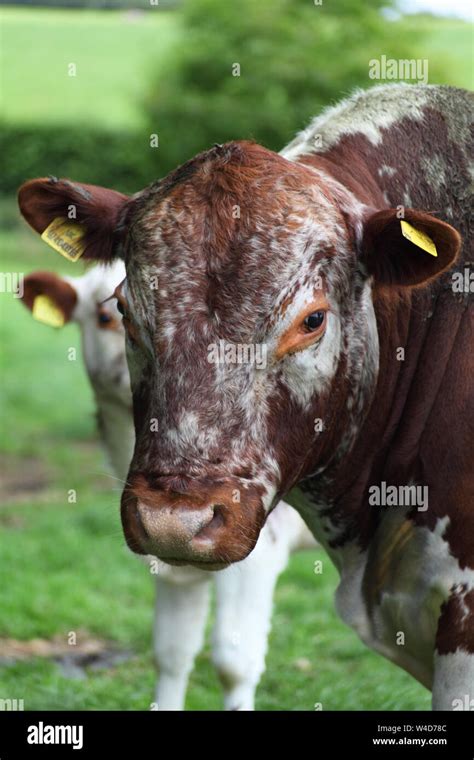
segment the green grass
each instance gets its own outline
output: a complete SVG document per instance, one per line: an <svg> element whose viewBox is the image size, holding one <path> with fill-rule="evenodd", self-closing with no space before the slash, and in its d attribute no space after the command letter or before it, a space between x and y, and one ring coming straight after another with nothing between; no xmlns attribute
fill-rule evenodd
<svg viewBox="0 0 474 760"><path fill-rule="evenodd" d="M177 37L176 14L152 9L135 16L123 11L102 11L67 9L18 8L8 7L1 10L0 17L3 29L3 41L0 61L3 77L4 118L12 123L33 124L39 120L43 123L65 123L86 124L123 129L140 125L139 102L148 81L149 65L158 66ZM68 76L68 66L73 62L76 66L76 76Z"/></svg>
<svg viewBox="0 0 474 760"><path fill-rule="evenodd" d="M8 294L0 294L2 401L2 436L10 470L17 470L21 479L27 462L47 474L49 485L21 502L7 502L0 511L0 552L2 572L7 581L0 584L0 635L22 639L66 634L82 628L132 651L132 659L105 671L89 671L85 680L68 680L54 663L38 659L0 668L0 695L25 699L25 709L148 709L153 699L154 675L151 648L151 631L153 588L148 570L125 549L120 525L116 482L107 477L103 456L95 438L92 399L80 360L71 363L66 357L69 346L79 347L78 333L74 325L57 330L35 323L19 301ZM429 707L429 694L402 671L366 649L337 618L332 604L337 575L326 558L322 575L313 574L314 559L323 556L321 551L296 554L278 584L267 670L258 692L257 708L272 710L313 710L315 702L322 702L324 709L424 709ZM1 271L27 272L39 267L75 274L81 266L70 264L46 247L25 225L16 223L13 208L3 209L7 228L0 237L4 256ZM222 700L207 644L192 675L187 704L189 709L219 709ZM77 489L77 504L68 504L67 491ZM299 668L299 660L310 660L309 670Z"/></svg>

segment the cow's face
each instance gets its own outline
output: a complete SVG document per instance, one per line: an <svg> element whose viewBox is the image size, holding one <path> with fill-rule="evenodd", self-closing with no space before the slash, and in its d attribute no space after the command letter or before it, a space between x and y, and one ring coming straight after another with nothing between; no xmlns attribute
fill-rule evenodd
<svg viewBox="0 0 474 760"><path fill-rule="evenodd" d="M378 369L378 339L372 299L373 281L384 287L419 285L450 266L457 252L460 237L449 226L417 211L405 216L439 243L437 259L421 251L402 237L396 211L367 209L340 186L312 170L250 143L232 143L209 150L131 199L101 188L38 180L23 186L19 202L26 219L39 231L73 204L86 230L86 258L124 257L128 276L116 294L126 329L134 405L136 446L122 501L122 519L128 544L135 552L153 554L171 563L189 563L212 569L243 559L254 547L267 513L295 483L343 454L351 445L372 397Z"/></svg>

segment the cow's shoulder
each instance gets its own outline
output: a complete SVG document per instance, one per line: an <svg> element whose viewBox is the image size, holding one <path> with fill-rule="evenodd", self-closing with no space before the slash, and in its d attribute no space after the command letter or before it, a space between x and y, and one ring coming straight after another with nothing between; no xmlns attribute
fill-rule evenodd
<svg viewBox="0 0 474 760"><path fill-rule="evenodd" d="M282 153L286 158L294 159L303 154L310 153L325 153L336 145L346 136L360 134L376 147L381 143L385 131L404 120L423 122L427 109L443 113L452 125L454 135L458 141L468 137L468 133L474 117L474 95L463 89L445 86L431 85L410 85L401 83L378 86L365 90L358 89L349 97L325 109L283 149Z"/></svg>

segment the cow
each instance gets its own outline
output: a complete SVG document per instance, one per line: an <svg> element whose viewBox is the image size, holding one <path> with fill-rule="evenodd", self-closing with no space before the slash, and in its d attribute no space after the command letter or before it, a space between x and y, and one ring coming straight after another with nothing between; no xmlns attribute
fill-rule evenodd
<svg viewBox="0 0 474 760"><path fill-rule="evenodd" d="M456 709L474 698L474 431L473 386L474 366L472 288L459 285L471 279L473 94L453 87L395 84L359 91L320 115L278 154L248 140L215 145L132 197L111 190L54 178L29 181L20 188L19 205L26 220L39 234L73 208L81 230L82 258L105 262L123 259L128 277L116 293L127 335L127 355L131 373L136 444L120 506L125 537L132 551L157 556L169 563L216 571L249 555L275 505L294 487L305 495L299 511L340 572L335 601L337 611L367 645L403 668L432 691L433 709ZM267 363L221 361L222 347L264 346Z"/></svg>
<svg viewBox="0 0 474 760"><path fill-rule="evenodd" d="M223 687L224 703L227 710L253 710L256 689L264 670L271 620L275 584L293 551L312 548L317 544L302 519L294 509L282 501L277 506L261 533L254 551L236 567L223 570L212 576L201 569L172 567L151 557L145 558L156 578L156 598L154 628L154 651L158 677L155 696L157 710L183 710L189 676L196 656L203 644L211 581L215 580L216 598L215 621L213 632L212 659ZM23 279L23 302L34 313L38 297L45 297L60 313L62 323L74 322L79 325L85 366L95 400L98 428L113 471L121 483L125 483L135 440L129 375L125 353L125 335L121 316L111 295L126 276L123 261L118 260L109 266L95 266L79 277L63 277L48 271L33 272ZM48 323L48 318L38 314L37 318Z"/></svg>

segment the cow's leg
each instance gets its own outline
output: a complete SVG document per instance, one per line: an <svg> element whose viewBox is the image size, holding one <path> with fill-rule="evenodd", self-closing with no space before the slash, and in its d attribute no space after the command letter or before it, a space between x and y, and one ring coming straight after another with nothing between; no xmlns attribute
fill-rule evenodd
<svg viewBox="0 0 474 760"><path fill-rule="evenodd" d="M242 562L216 574L216 617L213 633L213 660L224 689L224 705L227 710L253 710L255 691L264 670L272 613L274 588L279 575L287 564L290 551L298 545L303 525L300 517L286 504L280 503L263 528L256 546L252 553Z"/></svg>
<svg viewBox="0 0 474 760"><path fill-rule="evenodd" d="M436 638L436 650L434 658L434 674L432 694L432 705L434 710L474 710L474 589L467 589L463 583L453 588L449 600L442 606Z"/></svg>
<svg viewBox="0 0 474 760"><path fill-rule="evenodd" d="M156 690L156 701L158 710L182 710L184 706L187 684L196 656L203 644L205 626L209 603L209 587L211 576L183 583L176 583L171 579L158 577L156 584L156 600L154 634L154 645L155 661L159 675Z"/></svg>

